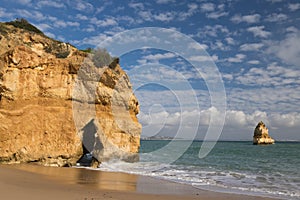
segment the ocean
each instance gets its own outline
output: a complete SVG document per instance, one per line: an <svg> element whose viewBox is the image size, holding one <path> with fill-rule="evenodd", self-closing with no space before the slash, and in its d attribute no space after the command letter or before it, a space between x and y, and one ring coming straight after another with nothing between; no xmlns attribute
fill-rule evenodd
<svg viewBox="0 0 300 200"><path fill-rule="evenodd" d="M261 146L252 144L252 142L218 142L207 156L200 159L198 155L202 142L198 141L194 141L190 143L186 151L177 159L171 163L169 158L183 146L188 143L185 141L172 141L173 146L163 153L159 150L167 147L170 141L162 140L143 140L141 143L141 157L140 162L134 163L128 163L117 161L111 161L107 163L102 163L99 170L114 171L144 175L190 185L197 188L215 191L253 195L285 199L300 199L300 142L278 142L272 145Z"/></svg>

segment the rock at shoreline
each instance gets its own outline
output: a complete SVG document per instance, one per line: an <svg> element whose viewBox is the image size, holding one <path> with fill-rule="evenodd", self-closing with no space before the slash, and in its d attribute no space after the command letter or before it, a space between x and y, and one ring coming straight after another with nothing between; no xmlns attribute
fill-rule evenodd
<svg viewBox="0 0 300 200"><path fill-rule="evenodd" d="M0 151L0 163L36 162L45 165L55 166L74 165L79 158L85 153L91 153L100 162L113 158L131 161L137 161L140 141L141 126L136 117L139 111L138 101L134 95L127 75L121 68L118 62L114 62L114 67L95 67L88 57L87 53L78 50L71 45L51 39L38 32L16 27L7 23L0 23ZM88 111L92 107L93 115ZM92 117L87 120L87 117L95 115ZM32 29L30 25L24 24Z"/></svg>
<svg viewBox="0 0 300 200"><path fill-rule="evenodd" d="M275 140L270 137L268 131L267 127L265 125L261 120L257 125L254 131L253 142L253 144L274 144Z"/></svg>

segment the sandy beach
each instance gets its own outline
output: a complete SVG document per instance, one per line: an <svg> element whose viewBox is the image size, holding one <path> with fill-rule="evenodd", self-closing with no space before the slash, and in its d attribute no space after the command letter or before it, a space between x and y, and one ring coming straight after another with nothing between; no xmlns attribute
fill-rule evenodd
<svg viewBox="0 0 300 200"><path fill-rule="evenodd" d="M39 199L51 200L55 199L74 200L97 200L101 199L124 200L137 200L141 199L146 200L150 199L165 200L179 200L183 199L187 200L198 199L208 200L219 199L269 199L267 198L223 193L213 192L196 189L186 185L169 182L142 176L120 173L103 172L96 170L90 170L82 168L67 168L45 167L35 165L23 164L21 165L0 165L0 189L1 199L34 199Z"/></svg>

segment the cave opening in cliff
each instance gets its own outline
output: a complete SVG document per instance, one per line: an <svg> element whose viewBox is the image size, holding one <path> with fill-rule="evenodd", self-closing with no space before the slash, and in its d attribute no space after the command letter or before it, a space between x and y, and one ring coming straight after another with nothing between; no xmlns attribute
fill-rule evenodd
<svg viewBox="0 0 300 200"><path fill-rule="evenodd" d="M77 165L84 166L92 166L100 162L98 160L95 156L95 152L96 150L100 150L104 147L103 146L99 141L99 139L97 133L97 127L95 124L94 119L93 119L88 123L86 124L82 130L83 131L82 140L82 144L83 154L77 162Z"/></svg>

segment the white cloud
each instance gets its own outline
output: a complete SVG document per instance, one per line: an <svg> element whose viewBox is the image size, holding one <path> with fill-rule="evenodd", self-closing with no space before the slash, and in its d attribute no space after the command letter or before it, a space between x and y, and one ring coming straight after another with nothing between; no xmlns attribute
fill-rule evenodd
<svg viewBox="0 0 300 200"><path fill-rule="evenodd" d="M181 69L183 70L174 69L168 66L153 62L146 62L136 67L132 67L132 69L127 72L131 80L134 84L134 88L139 87L146 84L153 83L157 86L159 85L162 86L168 90L173 91L182 90L182 88L189 88L191 87L188 81L189 77L196 77L197 74L191 69L187 70ZM159 98L164 98L159 101L162 103L166 101L168 97L159 96ZM154 98L152 97L148 97L149 101L146 104L152 101L149 100ZM185 96L180 96L181 99L185 98ZM154 95L159 95L158 91L157 94L151 94ZM197 76L200 76L199 72ZM175 98L175 102L173 104L177 102Z"/></svg>
<svg viewBox="0 0 300 200"><path fill-rule="evenodd" d="M156 0L156 3L159 4L164 4L173 3L176 1L174 0Z"/></svg>
<svg viewBox="0 0 300 200"><path fill-rule="evenodd" d="M259 43L247 43L240 46L240 48L241 51L257 51L261 49L264 45L265 44Z"/></svg>
<svg viewBox="0 0 300 200"><path fill-rule="evenodd" d="M202 12L206 12L206 17L210 19L217 19L221 17L226 16L230 13L229 12L225 12L224 9L225 5L223 4L219 4L216 8L215 4L211 3L205 3L201 5L200 8Z"/></svg>
<svg viewBox="0 0 300 200"><path fill-rule="evenodd" d="M95 31L95 27L92 25L88 25L86 28L82 29L83 31L90 32L94 32Z"/></svg>
<svg viewBox="0 0 300 200"><path fill-rule="evenodd" d="M137 19L137 22L141 23L144 22L140 20L143 19L141 20L147 21L153 21L155 20L164 22L168 22L172 20L176 17L176 13L174 12L163 12L155 14L148 10L146 11L142 10L138 12L138 14L141 18L141 19Z"/></svg>
<svg viewBox="0 0 300 200"><path fill-rule="evenodd" d="M134 34L127 34L115 35L114 40L115 43L126 45L133 42L142 41L140 42L151 44L152 42L157 43L163 42L162 41L161 37L152 34L151 31L150 31L146 29L141 29L139 30L134 31ZM142 48L141 49L149 47L149 45L145 45L138 48ZM117 31L122 30L124 31L124 28L120 27L118 27ZM113 41L108 41L106 42L111 43ZM112 28L117 28L115 27L114 27ZM106 43L105 44L102 45L106 45ZM114 32L116 33L115 30ZM115 56L117 56L116 54Z"/></svg>
<svg viewBox="0 0 300 200"><path fill-rule="evenodd" d="M232 74L228 74L222 73L222 78L228 80L228 81L232 81L233 79L233 75Z"/></svg>
<svg viewBox="0 0 300 200"><path fill-rule="evenodd" d="M247 31L253 33L254 36L256 37L260 37L265 38L271 35L271 32L263 30L266 27L264 26L253 26L255 27L251 27L247 28Z"/></svg>
<svg viewBox="0 0 300 200"><path fill-rule="evenodd" d="M148 21L152 21L153 19L152 13L149 11L141 11L139 12L138 13L138 14L143 20Z"/></svg>
<svg viewBox="0 0 300 200"><path fill-rule="evenodd" d="M6 9L2 8L0 8L0 17L4 17L6 12Z"/></svg>
<svg viewBox="0 0 300 200"><path fill-rule="evenodd" d="M288 19L288 16L284 14L280 13L279 14L277 13L273 13L269 15L268 15L265 21L272 22L280 22L284 21Z"/></svg>
<svg viewBox="0 0 300 200"><path fill-rule="evenodd" d="M296 27L292 26L288 27L286 29L287 32L296 33L299 31Z"/></svg>
<svg viewBox="0 0 300 200"><path fill-rule="evenodd" d="M74 2L72 1L73 6L72 4L73 7L75 3L75 7L74 8L80 11L86 12L90 12L94 10L94 9L93 5L85 1L74 1Z"/></svg>
<svg viewBox="0 0 300 200"><path fill-rule="evenodd" d="M90 19L86 16L81 14L77 14L76 17L78 19L83 20L87 20Z"/></svg>
<svg viewBox="0 0 300 200"><path fill-rule="evenodd" d="M292 10L292 12L297 10L300 9L300 3L296 3L294 4L289 4L288 7L291 12Z"/></svg>
<svg viewBox="0 0 300 200"><path fill-rule="evenodd" d="M198 56L191 56L189 59L189 60L199 62L215 61L218 61L218 56L216 55L209 56L207 55L208 56L204 55L200 55Z"/></svg>
<svg viewBox="0 0 300 200"><path fill-rule="evenodd" d="M225 41L230 45L235 45L236 43L233 38L229 37L225 38Z"/></svg>
<svg viewBox="0 0 300 200"><path fill-rule="evenodd" d="M132 24L136 22L136 20L132 17L124 15L122 16L118 16L116 19L118 22L123 21L127 24Z"/></svg>
<svg viewBox="0 0 300 200"><path fill-rule="evenodd" d="M274 42L274 44L270 46L270 47L268 50L269 53L273 53L274 54L279 58L286 63L291 64L297 67L299 67L300 65L300 47L299 49L300 43L300 30L299 32L291 34L287 34L286 38L283 40L278 42Z"/></svg>
<svg viewBox="0 0 300 200"><path fill-rule="evenodd" d="M223 3L219 4L218 4L217 8L220 10L224 10L225 8L225 4Z"/></svg>
<svg viewBox="0 0 300 200"><path fill-rule="evenodd" d="M299 80L300 82L299 76L300 78L300 70L298 69L296 70L279 66L273 65L271 65L267 67L267 69L269 72L270 76L280 76L284 78L295 78L295 82L293 83L300 83Z"/></svg>
<svg viewBox="0 0 300 200"><path fill-rule="evenodd" d="M291 112L293 113L283 114L275 113L271 115L270 116L271 125L275 127L299 127L300 123L300 113L295 112Z"/></svg>
<svg viewBox="0 0 300 200"><path fill-rule="evenodd" d="M80 23L76 22L67 21L57 20L53 23L53 26L59 28L74 27L79 27L80 25Z"/></svg>
<svg viewBox="0 0 300 200"><path fill-rule="evenodd" d="M227 125L235 128L248 126L254 129L254 128L259 121L261 121L265 122L270 129L281 127L285 128L290 127L299 127L300 123L300 114L298 113L292 112L287 114L273 113L268 114L265 112L257 110L252 113L247 114L242 111L232 110L230 110L226 112L226 121L225 125Z"/></svg>
<svg viewBox="0 0 300 200"><path fill-rule="evenodd" d="M98 24L96 24L103 27L117 25L117 21L115 19L109 18L104 19L106 20L102 20L98 21Z"/></svg>
<svg viewBox="0 0 300 200"><path fill-rule="evenodd" d="M189 11L188 9L189 12L193 12L197 10L198 9L198 5L194 3L190 3L189 5L188 3L188 7Z"/></svg>
<svg viewBox="0 0 300 200"><path fill-rule="evenodd" d="M215 4L211 3L205 3L201 4L200 8L202 12L211 12L215 10Z"/></svg>
<svg viewBox="0 0 300 200"><path fill-rule="evenodd" d="M174 19L175 15L173 12L167 12L165 13L160 13L156 15L153 15L153 17L154 19L159 21L168 22Z"/></svg>
<svg viewBox="0 0 300 200"><path fill-rule="evenodd" d="M150 60L151 62L156 61L156 62L162 59L168 59L176 57L177 56L173 53L167 52L169 53L159 54L153 54L141 57L143 58L141 59Z"/></svg>
<svg viewBox="0 0 300 200"><path fill-rule="evenodd" d="M246 126L248 122L247 123L247 118L246 114L242 111L241 111L230 110L226 112L226 121L227 125L231 126L232 127L244 127Z"/></svg>
<svg viewBox="0 0 300 200"><path fill-rule="evenodd" d="M235 57L231 57L225 60L229 61L227 62L235 63L239 63L243 62L243 61L246 57L246 55L244 54L236 54Z"/></svg>
<svg viewBox="0 0 300 200"><path fill-rule="evenodd" d="M42 23L40 24L36 24L35 26L40 30L44 32L47 30L51 29L52 27L48 24Z"/></svg>
<svg viewBox="0 0 300 200"><path fill-rule="evenodd" d="M199 29L197 36L200 37L210 36L213 37L218 37L219 34L222 34L223 36L229 33L230 32L227 27L218 24L213 26L208 25L204 26L205 27Z"/></svg>
<svg viewBox="0 0 300 200"><path fill-rule="evenodd" d="M135 3L131 2L127 5L130 7L136 10L144 10L144 4L142 3Z"/></svg>
<svg viewBox="0 0 300 200"><path fill-rule="evenodd" d="M113 26L118 24L116 20L113 18L108 18L101 20L100 20L95 17L91 18L90 22L95 25L98 26L102 27Z"/></svg>
<svg viewBox="0 0 300 200"><path fill-rule="evenodd" d="M116 27L113 27L108 30L104 31L105 34L111 36L113 36L121 32L125 31L125 29L124 28L119 26L114 26Z"/></svg>
<svg viewBox="0 0 300 200"><path fill-rule="evenodd" d="M251 60L247 62L250 64L256 65L260 64L260 61L256 60Z"/></svg>
<svg viewBox="0 0 300 200"><path fill-rule="evenodd" d="M215 49L226 50L230 48L226 46L219 40L217 40L212 46L211 44L212 49Z"/></svg>
<svg viewBox="0 0 300 200"><path fill-rule="evenodd" d="M278 3L284 1L282 0L266 0L273 3Z"/></svg>
<svg viewBox="0 0 300 200"><path fill-rule="evenodd" d="M259 14L247 15L242 16L239 14L235 15L231 18L231 22L232 20L234 23L238 23L245 22L250 24L253 23L258 23L260 20L261 16Z"/></svg>
<svg viewBox="0 0 300 200"><path fill-rule="evenodd" d="M143 128L143 135L149 136L158 134L162 130L169 133L174 135L179 128L179 124L183 130L189 127L199 128L201 126L208 126L211 122L213 116L215 121L216 119L221 125L222 119L217 117L220 116L220 111L214 107L209 107L211 108L200 110L186 111L171 113L166 111L154 112L149 112L149 114L145 114L142 112L137 116L145 128ZM258 122L263 121L267 126L272 137L273 135L273 131L279 128L281 128L277 131L282 131L288 128L300 128L300 114L295 112L285 114L275 113L268 113L263 111L257 110L251 113L247 113L243 111L239 110L228 110L226 111L224 128L228 130L234 130L238 131L243 130L243 131L247 130L247 133L241 133L232 138L225 138L228 139L244 139L248 138L250 141L252 138L253 131ZM281 135L280 139L285 139L286 135Z"/></svg>
<svg viewBox="0 0 300 200"><path fill-rule="evenodd" d="M194 43L190 43L188 46L189 49L202 50L207 50L208 48L209 47L205 44Z"/></svg>
<svg viewBox="0 0 300 200"><path fill-rule="evenodd" d="M105 41L105 40L110 38L111 37L106 34L100 33L102 34L100 34L96 36L88 37L84 38L81 40L77 40L69 41L73 44L78 45L89 45L93 47L96 47L101 41Z"/></svg>
<svg viewBox="0 0 300 200"><path fill-rule="evenodd" d="M148 115L144 114L143 112L138 116L141 121L143 125L148 125L156 127L161 127L167 125L171 128L173 128L179 125L180 124L185 127L190 126L204 125L208 126L211 120L211 116L213 115L217 117L220 113L215 107L211 107L206 110L196 110L190 111L184 110L180 112L178 112L170 113L165 111L157 112L152 112L150 111Z"/></svg>
<svg viewBox="0 0 300 200"><path fill-rule="evenodd" d="M78 22L74 22L68 21L67 24L68 26L79 27L80 25L80 23Z"/></svg>
<svg viewBox="0 0 300 200"><path fill-rule="evenodd" d="M210 19L217 19L221 17L227 16L229 13L230 12L216 11L218 12L214 12L206 14L206 17Z"/></svg>
<svg viewBox="0 0 300 200"><path fill-rule="evenodd" d="M41 1L38 1L37 5L36 3L37 7L47 7L45 6L49 7L60 8L62 8L66 6L62 3L56 2L52 0L45 0Z"/></svg>
<svg viewBox="0 0 300 200"><path fill-rule="evenodd" d="M52 33L48 32L44 32L44 34L51 38L56 38L56 36Z"/></svg>
<svg viewBox="0 0 300 200"><path fill-rule="evenodd" d="M67 27L67 23L61 20L57 20L53 25L55 27Z"/></svg>
<svg viewBox="0 0 300 200"><path fill-rule="evenodd" d="M56 22L54 21L58 20L58 18L51 16L47 16L47 19L52 22Z"/></svg>
<svg viewBox="0 0 300 200"><path fill-rule="evenodd" d="M30 11L23 9L17 9L16 11L16 15L17 14L23 17L23 18L32 19L39 21L41 21L47 18L40 12L38 11Z"/></svg>
<svg viewBox="0 0 300 200"><path fill-rule="evenodd" d="M263 74L254 74L250 77L249 75L248 79L252 79L246 83L252 82L252 84L247 84L248 89L244 88L233 88L231 89L227 88L227 95L228 109L235 110L242 110L246 112L253 112L256 110L261 110L271 112L283 113L290 112L296 112L300 113L300 104L299 100L300 96L300 90L299 83L292 84L286 84L279 82L285 79L289 80L289 78L279 77L273 76L272 78L268 73L265 77ZM235 80L238 76L234 74L234 78ZM262 80L262 78L266 78L268 80ZM238 77L244 76L248 76L246 75L241 75ZM261 71L262 73L267 70ZM292 80L296 80L293 77Z"/></svg>
<svg viewBox="0 0 300 200"><path fill-rule="evenodd" d="M188 90L181 90L177 88L173 88L167 87L167 90L142 90L144 89L139 90L135 90L135 93L140 102L141 106L141 112L148 113L153 104L160 104L167 112L171 113L180 112L182 108L182 110L192 111L196 109L198 103L200 104L199 106L203 108L209 108L211 103L207 103L210 99L208 91L204 91L196 90L198 91ZM132 78L130 79L141 78L135 76L130 73ZM195 102L198 98L199 102ZM157 77L158 80L161 77ZM159 84L159 81L156 82ZM134 87L137 85L133 85Z"/></svg>
<svg viewBox="0 0 300 200"><path fill-rule="evenodd" d="M102 12L102 10L103 12L105 8L105 4L104 6L97 7L95 13L96 14L98 14Z"/></svg>
<svg viewBox="0 0 300 200"><path fill-rule="evenodd" d="M227 105L225 123L226 138L229 129L241 133L237 135L233 139L249 138L251 140L254 128L259 121L264 121L272 134L276 127L277 132L291 130L288 137L292 138L296 136L291 132L300 128L300 105L299 107L300 91L298 86L293 87L282 84L282 87L278 86L276 88L264 87L248 89L244 89L235 88L231 90L227 88ZM149 127L149 134L151 134L151 125L159 127L172 134L176 131L181 120L183 126L196 126L199 122L201 126L208 126L212 115L216 116L220 114L220 111L210 105L210 97L208 91L190 90L153 91L147 90L135 91L140 102L142 112L149 116L143 118L143 122L147 125L151 123L150 119L155 119ZM269 76L276 76L276 74L284 74L285 77L295 74L295 78L299 73L292 73L294 70L288 71L283 67L271 66L268 69L262 70L258 73L270 72ZM188 105L196 106L193 96L194 92L197 96L199 105L198 110ZM149 108L159 103L162 106L154 112ZM252 79L259 82L262 77L256 74ZM180 99L180 105L176 100L176 96L180 96L185 97ZM246 127L248 135L244 136L240 131L245 132ZM231 80L230 74L228 74L228 80ZM285 135L280 137L283 139L288 136Z"/></svg>
<svg viewBox="0 0 300 200"><path fill-rule="evenodd" d="M23 5L27 5L31 3L31 0L16 0L16 2Z"/></svg>
<svg viewBox="0 0 300 200"><path fill-rule="evenodd" d="M13 13L9 13L6 9L0 7L0 17L4 17L9 18L13 17L14 14Z"/></svg>
<svg viewBox="0 0 300 200"><path fill-rule="evenodd" d="M261 68L255 68L257 67L252 68L247 72L246 73L235 78L236 81L244 85L253 86L263 86L267 87L274 86L284 86L296 84L300 86L300 70L282 67L282 66L271 65L266 68L267 69Z"/></svg>
<svg viewBox="0 0 300 200"><path fill-rule="evenodd" d="M142 111L139 115L139 118L140 122L144 125L164 125L166 120L170 115L169 113L165 111L163 111L157 112L153 111L148 114L144 114Z"/></svg>
<svg viewBox="0 0 300 200"><path fill-rule="evenodd" d="M56 38L61 41L66 41L65 37L61 35L58 35Z"/></svg>
<svg viewBox="0 0 300 200"><path fill-rule="evenodd" d="M198 9L198 5L194 3L190 3L189 5L188 3L188 10L184 12L179 12L178 17L179 20L182 21L186 20L187 18L192 16L196 13Z"/></svg>

